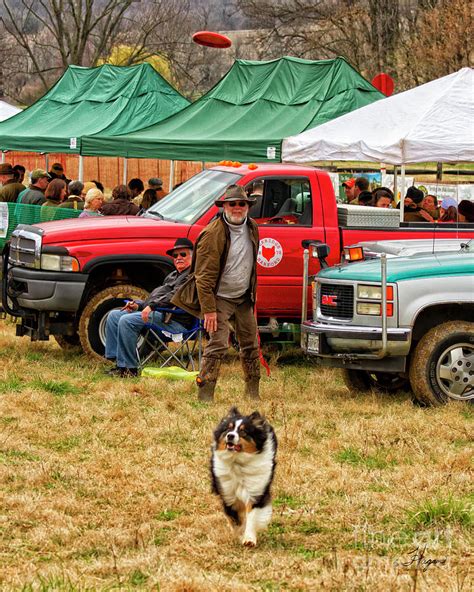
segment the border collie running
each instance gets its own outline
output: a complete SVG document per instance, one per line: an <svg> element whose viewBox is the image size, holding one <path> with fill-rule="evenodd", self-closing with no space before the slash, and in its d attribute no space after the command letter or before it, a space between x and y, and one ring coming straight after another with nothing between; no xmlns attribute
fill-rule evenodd
<svg viewBox="0 0 474 592"><path fill-rule="evenodd" d="M272 510L270 490L274 474L276 462L277 440L272 426L256 411L244 417L235 406L214 430L214 441L211 451L211 472L213 492L221 497L224 510L244 546L253 547L257 544L257 531L266 528L271 520Z"/></svg>

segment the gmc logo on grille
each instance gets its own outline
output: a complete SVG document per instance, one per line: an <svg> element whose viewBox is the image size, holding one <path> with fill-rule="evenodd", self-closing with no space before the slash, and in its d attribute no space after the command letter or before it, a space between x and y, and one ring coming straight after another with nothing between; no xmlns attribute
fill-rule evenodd
<svg viewBox="0 0 474 592"><path fill-rule="evenodd" d="M335 295L322 295L321 300L321 304L324 305L337 307L337 296Z"/></svg>

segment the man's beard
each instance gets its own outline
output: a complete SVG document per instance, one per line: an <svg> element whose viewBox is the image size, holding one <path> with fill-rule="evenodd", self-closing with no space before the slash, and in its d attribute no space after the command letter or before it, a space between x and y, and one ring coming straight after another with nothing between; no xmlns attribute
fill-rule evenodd
<svg viewBox="0 0 474 592"><path fill-rule="evenodd" d="M232 224L238 225L243 223L247 217L246 214L235 215L232 213L226 213L226 217L228 221Z"/></svg>

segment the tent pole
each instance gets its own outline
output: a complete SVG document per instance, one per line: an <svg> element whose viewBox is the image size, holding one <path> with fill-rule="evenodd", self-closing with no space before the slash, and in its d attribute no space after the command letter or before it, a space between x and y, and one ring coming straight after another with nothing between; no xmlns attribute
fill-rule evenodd
<svg viewBox="0 0 474 592"><path fill-rule="evenodd" d="M45 169L48 173L49 167L49 154L46 153L45 156Z"/></svg>
<svg viewBox="0 0 474 592"><path fill-rule="evenodd" d="M1 163L3 164L5 161L5 151L2 150L1 155Z"/></svg>
<svg viewBox="0 0 474 592"><path fill-rule="evenodd" d="M171 192L173 188L174 184L175 168L175 162L176 161L172 160L170 162L170 167L169 186L169 192Z"/></svg>
<svg viewBox="0 0 474 592"><path fill-rule="evenodd" d="M395 198L395 202L397 200L398 192L398 167L396 166L394 166L394 171L393 169L394 174L394 178L393 193Z"/></svg>
<svg viewBox="0 0 474 592"><path fill-rule="evenodd" d="M84 163L83 156L81 155L79 155L79 159L78 176L78 180L82 182L84 177Z"/></svg>
<svg viewBox="0 0 474 592"><path fill-rule="evenodd" d="M123 184L126 185L127 185L128 167L128 162L127 158L124 157L123 160Z"/></svg>
<svg viewBox="0 0 474 592"><path fill-rule="evenodd" d="M205 170L205 163L203 160L201 163L201 169L202 171Z"/></svg>
<svg viewBox="0 0 474 592"><path fill-rule="evenodd" d="M404 222L404 208L405 186L405 165L403 164L402 163L401 168L400 199L400 222Z"/></svg>

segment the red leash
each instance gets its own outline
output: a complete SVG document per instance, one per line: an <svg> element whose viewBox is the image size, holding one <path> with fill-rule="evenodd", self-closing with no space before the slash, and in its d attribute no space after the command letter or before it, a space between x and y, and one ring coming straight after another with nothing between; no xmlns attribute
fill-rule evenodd
<svg viewBox="0 0 474 592"><path fill-rule="evenodd" d="M258 347L259 359L261 364L265 369L268 377L271 373L270 368L268 363L265 359L262 352L261 346L261 342L259 333L258 328L258 322L257 325L257 331ZM257 323L256 304L254 307L254 315Z"/></svg>

